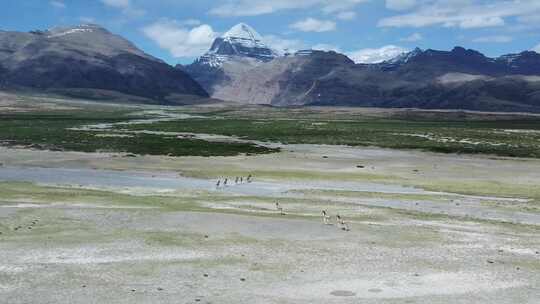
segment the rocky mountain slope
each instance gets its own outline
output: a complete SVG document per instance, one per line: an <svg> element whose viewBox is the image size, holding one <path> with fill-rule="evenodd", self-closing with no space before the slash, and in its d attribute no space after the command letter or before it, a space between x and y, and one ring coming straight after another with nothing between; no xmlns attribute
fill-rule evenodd
<svg viewBox="0 0 540 304"><path fill-rule="evenodd" d="M279 53L264 43L263 37L247 24L241 23L234 26L228 31L220 37L216 38L209 51L200 57L192 64L185 66L178 65L177 68L185 71L189 74L207 90L215 98L229 100L234 96L237 86L233 82L238 79L251 83L256 86L262 81L257 77L266 77L263 71L258 71L253 69L264 63L270 62L280 57ZM258 95L265 95L272 92L261 87L260 89L254 88L253 92L248 93L249 96L242 94L237 101L246 102L253 100L259 100ZM254 75L247 76L252 71Z"/></svg>
<svg viewBox="0 0 540 304"><path fill-rule="evenodd" d="M34 31L29 33L0 31L0 86L6 88L21 88L65 90L108 90L157 100L163 103L177 102L178 96L185 95L208 96L207 92L187 74L141 51L128 41L96 25L89 24L72 27L56 28L44 31Z"/></svg>
<svg viewBox="0 0 540 304"><path fill-rule="evenodd" d="M314 79L315 85L303 100L305 104L400 107L445 108L503 111L540 111L540 54L533 52L523 52L519 54L507 55L497 58L489 58L476 51L457 47L450 51L416 50L400 59L376 65L356 65L334 70L322 78Z"/></svg>
<svg viewBox="0 0 540 304"><path fill-rule="evenodd" d="M450 51L426 50L417 49L380 64L356 64L344 55L335 52L307 51L281 56L263 43L265 50L275 55L261 58L256 56L257 52L234 52L215 60L216 46L222 45L223 37L217 39L211 51L192 64L182 68L201 84L214 98L249 103L283 106L316 105L439 108L468 109L498 111L540 111L540 54L530 51L490 58L476 51L457 47ZM261 37L249 28L256 36Z"/></svg>

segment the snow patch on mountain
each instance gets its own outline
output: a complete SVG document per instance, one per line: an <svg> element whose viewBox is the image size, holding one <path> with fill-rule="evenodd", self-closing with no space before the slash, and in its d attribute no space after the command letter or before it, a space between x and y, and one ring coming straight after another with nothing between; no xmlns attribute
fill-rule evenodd
<svg viewBox="0 0 540 304"><path fill-rule="evenodd" d="M89 32L93 32L93 30L91 29L70 29L70 30L63 32L55 34L49 35L48 34L47 38L52 38L65 36L70 34L79 33Z"/></svg>
<svg viewBox="0 0 540 304"><path fill-rule="evenodd" d="M463 73L457 73L451 72L453 73L447 73L437 78L436 81L442 84L450 84L461 83L470 82L478 80L490 80L494 78L490 77L489 77L485 75L471 74Z"/></svg>
<svg viewBox="0 0 540 304"><path fill-rule="evenodd" d="M509 54L507 55L503 55L499 57L499 60L505 61L507 64L511 64L515 61L521 57L521 55L519 54Z"/></svg>
<svg viewBox="0 0 540 304"><path fill-rule="evenodd" d="M397 56L391 59L386 61L386 63L391 64L404 64L408 62L415 57L419 55L423 52L420 48L415 48L413 51L400 54Z"/></svg>
<svg viewBox="0 0 540 304"><path fill-rule="evenodd" d="M72 34L81 33L91 33L95 31L95 30L99 28L99 26L90 24L83 24L74 27L68 28L54 28L47 31L48 35L47 34L47 38L52 38L61 37Z"/></svg>
<svg viewBox="0 0 540 304"><path fill-rule="evenodd" d="M388 45L378 48L366 48L351 52L347 54L355 63L364 64L369 64L382 63L395 57L403 54L407 52L408 50L402 47L394 45Z"/></svg>

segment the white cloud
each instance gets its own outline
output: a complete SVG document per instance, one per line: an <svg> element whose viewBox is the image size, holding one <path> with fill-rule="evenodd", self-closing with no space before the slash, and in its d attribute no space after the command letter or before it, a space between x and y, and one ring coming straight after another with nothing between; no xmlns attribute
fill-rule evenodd
<svg viewBox="0 0 540 304"><path fill-rule="evenodd" d="M80 17L79 20L83 23L96 23L95 19L92 17L88 17L82 16L84 17Z"/></svg>
<svg viewBox="0 0 540 304"><path fill-rule="evenodd" d="M59 0L54 0L49 2L50 5L56 8L62 9L66 8L66 6L64 2Z"/></svg>
<svg viewBox="0 0 540 304"><path fill-rule="evenodd" d="M200 20L196 19L187 19L180 22L183 23L181 24L188 26L195 26L200 25L202 24Z"/></svg>
<svg viewBox="0 0 540 304"><path fill-rule="evenodd" d="M479 37L472 40L473 42L480 43L507 43L513 41L513 38L509 36L503 35L496 35L494 36L489 36Z"/></svg>
<svg viewBox="0 0 540 304"><path fill-rule="evenodd" d="M529 21L534 16L540 15L540 1L536 0L511 0L513 1L501 0L486 1L480 0L457 0L453 1L433 0L424 0L423 4L419 5L413 12L394 16L381 19L378 24L381 27L420 27L433 26L456 27L465 29L476 28L500 26L505 25L507 18L518 18L524 16L528 16Z"/></svg>
<svg viewBox="0 0 540 304"><path fill-rule="evenodd" d="M320 43L320 44L313 45L311 48L312 50L331 51L337 52L341 52L340 48L337 46L329 44Z"/></svg>
<svg viewBox="0 0 540 304"><path fill-rule="evenodd" d="M254 16L273 13L277 11L299 9L304 9L314 7L319 7L324 13L337 13L345 11L355 7L356 5L369 0L284 0L275 0L271 1L265 0L230 0L224 4L217 6L210 10L210 14L227 17L236 16Z"/></svg>
<svg viewBox="0 0 540 304"><path fill-rule="evenodd" d="M326 13L337 13L349 10L353 8L359 4L367 1L369 0L327 0L323 1L319 1L322 6L322 11Z"/></svg>
<svg viewBox="0 0 540 304"><path fill-rule="evenodd" d="M419 41L423 39L423 36L419 33L414 33L409 36L405 37L401 39L400 40L400 41L407 42L415 42Z"/></svg>
<svg viewBox="0 0 540 304"><path fill-rule="evenodd" d="M286 39L279 36L273 35L267 35L262 37L266 44L275 50L283 54L286 52L290 53L294 53L300 50L310 49L315 50L330 51L341 52L340 47L330 44L321 43L310 46L303 41L295 39Z"/></svg>
<svg viewBox="0 0 540 304"><path fill-rule="evenodd" d="M416 6L417 3L416 0L386 0L386 6L388 9L395 10L406 10Z"/></svg>
<svg viewBox="0 0 540 304"><path fill-rule="evenodd" d="M408 51L407 49L398 46L392 45L388 45L380 48L370 48L362 49L355 51L347 53L347 56L357 63L379 63L393 58Z"/></svg>
<svg viewBox="0 0 540 304"><path fill-rule="evenodd" d="M268 1L260 1L238 0L236 1L231 1L225 4L216 7L210 10L210 14L221 16L254 16L272 13L277 11L291 9L305 8L314 4L313 1L299 1L277 0L272 2Z"/></svg>
<svg viewBox="0 0 540 304"><path fill-rule="evenodd" d="M540 24L540 14L528 14L526 15L520 16L519 15L517 19L520 23L530 25L536 25Z"/></svg>
<svg viewBox="0 0 540 304"><path fill-rule="evenodd" d="M356 18L357 14L353 11L345 11L337 14L336 17L341 20L352 20Z"/></svg>
<svg viewBox="0 0 540 304"><path fill-rule="evenodd" d="M303 41L294 39L287 39L274 35L267 35L262 37L266 44L277 51L281 53L286 53L284 52L293 53L302 49L306 49L307 47Z"/></svg>
<svg viewBox="0 0 540 304"><path fill-rule="evenodd" d="M191 28L186 27L181 22L165 19L164 19L143 28L142 30L145 35L159 45L163 49L169 51L172 56L176 58L187 57L193 57L201 55L209 49L212 43L217 36L217 33L213 31L211 26L204 24Z"/></svg>
<svg viewBox="0 0 540 304"><path fill-rule="evenodd" d="M488 27L501 26L505 24L505 20L500 17L489 17L479 16L477 17L473 17L456 22L452 21L446 22L443 26L450 27L454 27L458 26L464 29L477 28Z"/></svg>
<svg viewBox="0 0 540 304"><path fill-rule="evenodd" d="M306 32L323 32L332 31L336 30L336 23L332 21L326 20L321 20L313 18L307 18L297 22L290 25L291 28L301 31Z"/></svg>
<svg viewBox="0 0 540 304"><path fill-rule="evenodd" d="M532 50L538 53L540 53L540 44L539 44L535 46Z"/></svg>
<svg viewBox="0 0 540 304"><path fill-rule="evenodd" d="M122 12L124 14L131 17L139 17L145 14L146 13L144 10L136 8L132 5L131 0L101 0L102 3L108 6L113 8L120 9Z"/></svg>
<svg viewBox="0 0 540 304"><path fill-rule="evenodd" d="M101 0L105 5L116 8L126 9L132 6L130 0Z"/></svg>

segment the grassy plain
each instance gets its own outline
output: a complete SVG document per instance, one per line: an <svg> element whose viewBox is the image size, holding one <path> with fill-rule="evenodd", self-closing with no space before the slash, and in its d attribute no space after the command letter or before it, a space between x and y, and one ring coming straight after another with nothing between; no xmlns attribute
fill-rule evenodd
<svg viewBox="0 0 540 304"><path fill-rule="evenodd" d="M3 103L0 99L0 206L0 303L193 303L453 303L535 303L538 294L540 243L540 161L538 154L539 117L533 115L399 110L328 108L284 109L222 105L175 107L135 106L113 106L21 96ZM251 183L232 183L235 176L254 175ZM336 215L343 216L351 231L342 231ZM330 226L322 223L321 210L331 214ZM217 188L216 181L228 177L231 183ZM284 208L284 215L276 209L276 201Z"/></svg>
<svg viewBox="0 0 540 304"><path fill-rule="evenodd" d="M502 156L540 158L540 116L518 113L482 113L458 111L434 111L402 109L302 108L274 108L263 106L239 106L232 104L217 104L202 106L168 107L126 105L111 105L68 100L43 96L9 95L1 94L0 99L0 144L12 146L24 146L43 149L91 152L123 152L137 154L184 156L229 156L243 153L252 154L277 152L279 150L255 144L249 141L277 142L285 144L316 144L366 146L401 149L417 149L434 152L476 154L488 154ZM126 125L119 124L102 132L91 130L82 131L72 129L89 125L121 123L155 118L154 114L146 113L158 109L166 115L189 114L195 117ZM246 142L237 142L176 136L184 133L218 135L239 137Z"/></svg>
<svg viewBox="0 0 540 304"><path fill-rule="evenodd" d="M288 116L281 110L264 109L269 114L264 118L236 117L223 111L205 114L209 117L155 123L129 126L130 130L143 130L218 134L246 139L287 144L317 144L363 146L373 146L400 149L418 149L427 151L448 153L489 154L503 156L540 158L540 118L513 120L504 119L487 121L468 118L449 121L423 117L420 113L403 118L342 115L334 118L327 115L312 116L299 114L295 111Z"/></svg>
<svg viewBox="0 0 540 304"><path fill-rule="evenodd" d="M122 152L136 154L183 156L187 155L206 156L223 156L236 155L242 153L268 153L275 150L247 143L210 142L197 139L178 138L174 136L151 134L136 134L125 136L100 136L100 132L72 130L70 129L86 125L124 122L134 118L122 111L99 113L71 112L64 113L34 113L0 114L0 142L7 146L23 146L40 149L76 151L85 152Z"/></svg>

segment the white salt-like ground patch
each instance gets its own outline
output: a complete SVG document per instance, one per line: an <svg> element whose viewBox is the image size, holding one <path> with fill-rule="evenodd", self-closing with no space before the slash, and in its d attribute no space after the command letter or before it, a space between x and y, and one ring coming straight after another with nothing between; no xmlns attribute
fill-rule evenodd
<svg viewBox="0 0 540 304"><path fill-rule="evenodd" d="M135 136L128 134L114 134L110 133L112 134L98 134L94 135L97 137L106 138L132 138Z"/></svg>
<svg viewBox="0 0 540 304"><path fill-rule="evenodd" d="M336 299L335 291L346 291L352 293L356 298L375 299L393 299L432 296L447 296L479 292L486 292L523 286L524 282L516 281L494 281L492 275L488 273L464 272L446 272L423 275L416 277L406 276L402 273L390 273L385 275L386 279L354 278L349 279L327 280L297 285L290 282L289 286L285 285L276 286L275 291L287 298L302 300L311 300L315 301Z"/></svg>
<svg viewBox="0 0 540 304"><path fill-rule="evenodd" d="M71 204L67 203L64 203L60 204L53 204L50 206L55 207L69 207L76 208L97 209L156 209L159 207L147 206L135 206L115 205L97 204L79 203Z"/></svg>
<svg viewBox="0 0 540 304"><path fill-rule="evenodd" d="M279 215L282 213L276 209L275 203L266 203L258 202L254 203L244 202L238 202L230 201L228 202L217 203L213 202L204 202L200 203L201 206L212 209L221 210L235 210L245 212L255 213L260 214L268 214ZM280 206L283 208L284 215L291 213L297 216L310 216L318 215L321 211L320 209L316 209L312 208L311 212L307 212L311 208L305 205L299 204L290 204L286 203Z"/></svg>
<svg viewBox="0 0 540 304"><path fill-rule="evenodd" d="M444 228L453 230L468 231L478 232L480 233L487 232L486 227L478 223L474 222L458 223L454 222L450 223L442 222L429 222L423 221L414 220L410 221L406 221L410 224L414 224L420 226L426 226L440 228ZM492 230L488 232L493 232Z"/></svg>
<svg viewBox="0 0 540 304"><path fill-rule="evenodd" d="M459 139L451 137L447 137L437 136L433 134L427 134L405 133L392 133L392 135L405 136L424 138L425 139L442 143L460 143L474 145L481 145L500 146L517 147L517 145L510 144L506 143L495 142L483 141L473 141L467 138L463 139Z"/></svg>
<svg viewBox="0 0 540 304"><path fill-rule="evenodd" d="M99 246L82 246L75 248L35 249L13 250L13 256L8 258L9 265L22 266L45 264L101 264L112 263L153 261L157 262L178 261L185 261L199 259L209 258L209 256L203 252L184 249L168 250L165 248L159 248L143 247L135 242L133 243L122 243L106 244ZM0 267L7 265L0 265Z"/></svg>
<svg viewBox="0 0 540 304"><path fill-rule="evenodd" d="M18 204L14 204L0 205L0 208L43 208L48 206L46 205L41 204L25 203L16 203Z"/></svg>
<svg viewBox="0 0 540 304"><path fill-rule="evenodd" d="M452 245L463 243L467 244L471 248L483 248L488 245L490 240L494 239L494 237L486 233L467 231L462 231L447 229L440 229L438 231L450 239L457 242Z"/></svg>
<svg viewBox="0 0 540 304"><path fill-rule="evenodd" d="M202 205L200 206L204 207L219 210L238 210L241 209L235 206L234 206L221 203L214 203L204 202L200 204ZM264 210L260 210L260 211L264 213Z"/></svg>
<svg viewBox="0 0 540 304"><path fill-rule="evenodd" d="M16 289L17 287L13 285L7 285L0 283L0 292L6 292L11 291Z"/></svg>
<svg viewBox="0 0 540 304"><path fill-rule="evenodd" d="M175 137L179 139L195 139L204 140L212 142L242 143L258 143L250 140L245 140L235 136L220 135L203 133L177 132L156 131L146 130L138 130L120 129L116 130L105 129L100 131L115 132L113 131L120 132L119 135L129 135L133 137L135 133L136 134L152 135L167 136Z"/></svg>
<svg viewBox="0 0 540 304"><path fill-rule="evenodd" d="M503 246L503 247L499 248L505 252L508 252L519 255L533 256L537 256L538 255L537 253L539 249L538 250L536 249L519 247Z"/></svg>
<svg viewBox="0 0 540 304"><path fill-rule="evenodd" d="M521 129L505 129L501 131L507 133L514 133L531 134L540 134L540 130Z"/></svg>
<svg viewBox="0 0 540 304"><path fill-rule="evenodd" d="M235 136L218 135L214 134L198 133L187 133L183 132L181 133L177 133L178 137L181 138L191 138L209 141L214 142L220 142L241 143L247 143L252 141L250 141L241 139Z"/></svg>
<svg viewBox="0 0 540 304"><path fill-rule="evenodd" d="M51 207L57 205L59 205L59 203L50 202L46 202L39 200L31 198L19 198L21 197L14 199L8 199L1 202L0 203L0 208L15 208L13 209L22 208L40 208Z"/></svg>
<svg viewBox="0 0 540 304"><path fill-rule="evenodd" d="M8 274L19 273L24 272L27 268L27 267L19 265L1 265L0 263L0 274L3 273Z"/></svg>
<svg viewBox="0 0 540 304"><path fill-rule="evenodd" d="M147 110L149 111L144 111L133 113L134 115L147 116L157 116L153 118L136 119L125 122L111 123L103 123L83 126L75 128L70 128L67 130L84 131L101 131L108 130L112 129L117 126L121 126L143 124L150 124L159 122L163 122L186 119L195 118L204 118L204 116L200 116L180 113L174 113L166 111L160 110Z"/></svg>
<svg viewBox="0 0 540 304"><path fill-rule="evenodd" d="M16 204L0 205L0 208L23 209L48 208L71 208L94 209L156 209L159 207L147 206L137 206L115 205L101 204L79 203L44 203L40 204L22 203L18 203Z"/></svg>
<svg viewBox="0 0 540 304"><path fill-rule="evenodd" d="M269 145L261 142L245 140L235 136L231 136L214 134L199 133L179 132L169 132L159 131L141 130L117 129L114 127L122 126L146 124L152 124L160 122L174 121L178 120L198 118L207 118L203 116L180 113L173 113L161 110L151 110L133 113L136 115L147 116L157 116L153 118L136 119L124 122L112 123L103 123L70 128L67 130L82 131L105 132L112 132L105 135L97 134L98 137L132 137L136 134L156 135L167 136L174 136L181 139L189 138L215 142L246 143L252 143L260 145Z"/></svg>

